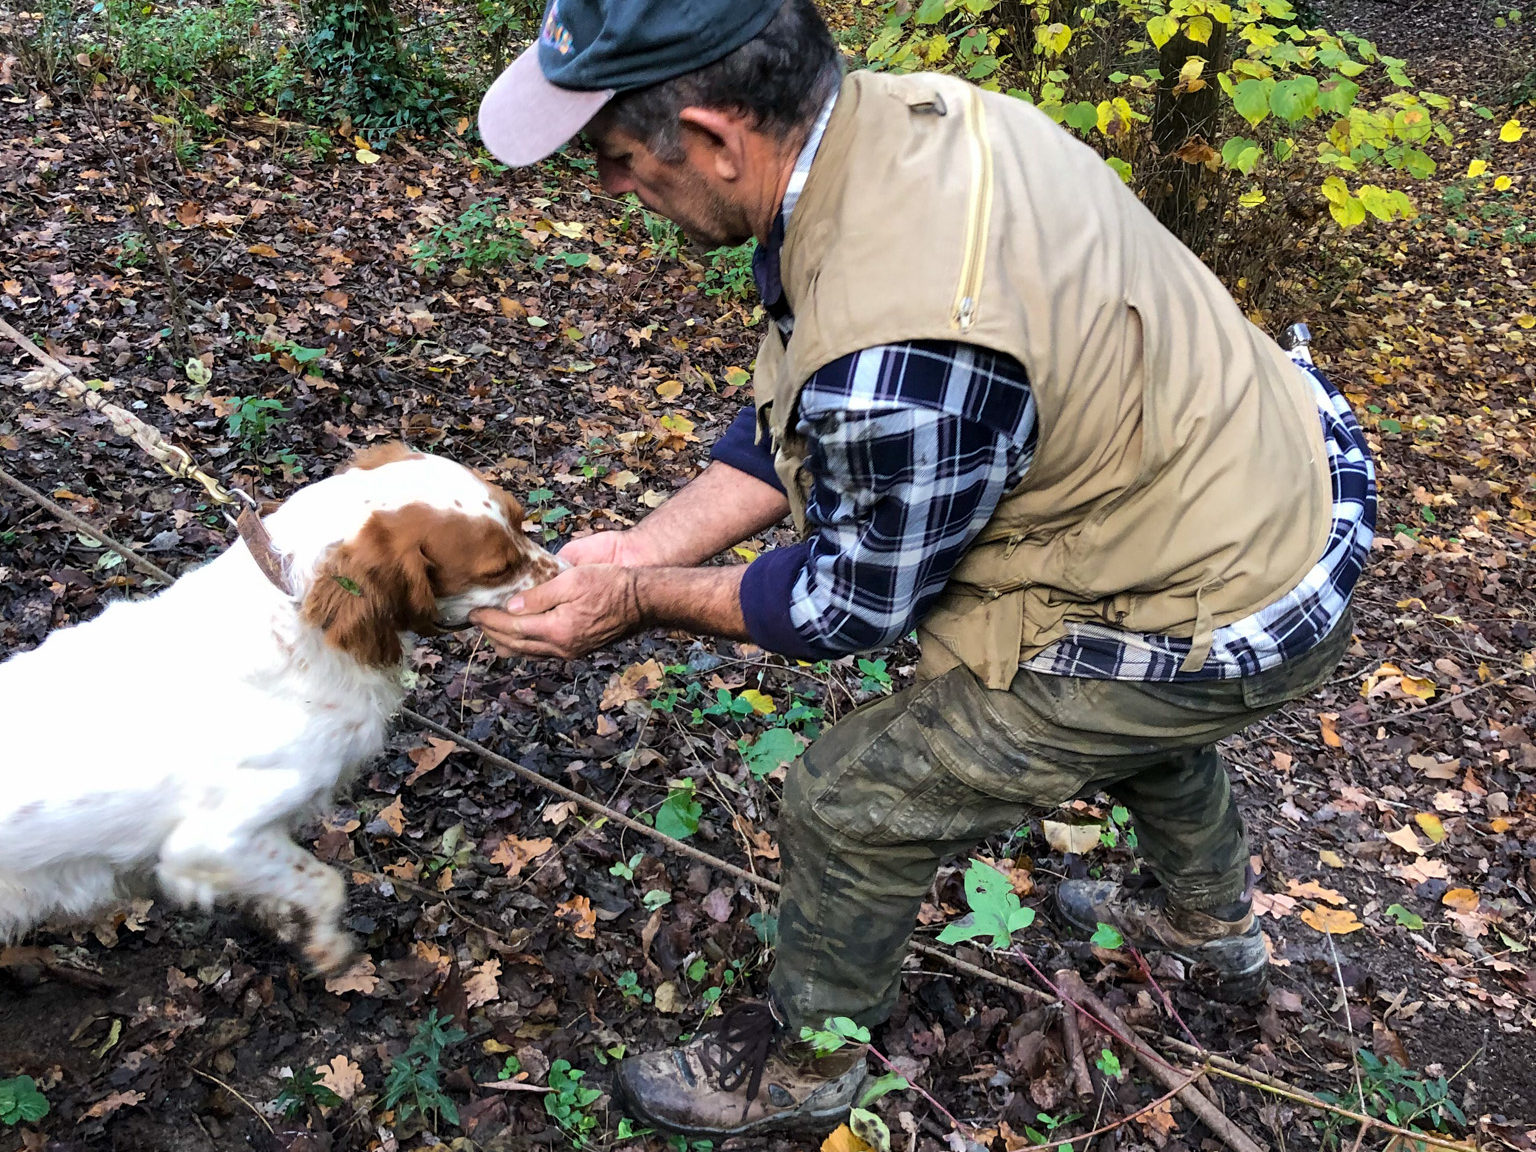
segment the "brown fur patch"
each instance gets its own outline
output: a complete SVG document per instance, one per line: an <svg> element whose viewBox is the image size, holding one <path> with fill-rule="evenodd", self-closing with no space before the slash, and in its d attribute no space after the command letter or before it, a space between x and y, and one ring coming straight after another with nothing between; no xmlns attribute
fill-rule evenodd
<svg viewBox="0 0 1536 1152"><path fill-rule="evenodd" d="M349 463L346 470L370 470L387 464L409 459L418 458L423 454L411 450L404 442L387 442L360 449Z"/></svg>

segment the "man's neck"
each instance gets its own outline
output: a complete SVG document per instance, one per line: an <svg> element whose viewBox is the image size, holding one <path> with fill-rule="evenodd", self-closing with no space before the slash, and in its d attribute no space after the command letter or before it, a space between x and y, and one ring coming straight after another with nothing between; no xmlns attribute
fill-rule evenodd
<svg viewBox="0 0 1536 1152"><path fill-rule="evenodd" d="M755 235L759 243L766 244L780 211L798 159L810 135L812 125L807 124L781 142L777 142L772 156L764 163L764 170L769 174L752 223Z"/></svg>

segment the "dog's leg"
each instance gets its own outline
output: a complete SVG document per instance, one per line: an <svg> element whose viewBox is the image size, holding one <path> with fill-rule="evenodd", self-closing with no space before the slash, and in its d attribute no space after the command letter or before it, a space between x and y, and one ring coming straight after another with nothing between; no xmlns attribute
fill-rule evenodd
<svg viewBox="0 0 1536 1152"><path fill-rule="evenodd" d="M222 898L253 905L260 918L276 926L284 939L296 939L312 969L323 974L342 971L353 956L353 943L339 924L345 901L345 885L340 875L314 858L276 828L264 828L238 836L216 834L203 816L195 827L184 823L167 841L156 873L166 893L176 900L207 906Z"/></svg>

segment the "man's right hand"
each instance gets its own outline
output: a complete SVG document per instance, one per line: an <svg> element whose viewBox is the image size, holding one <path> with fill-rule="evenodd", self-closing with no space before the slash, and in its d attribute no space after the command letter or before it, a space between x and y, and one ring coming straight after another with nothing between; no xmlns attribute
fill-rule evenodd
<svg viewBox="0 0 1536 1152"><path fill-rule="evenodd" d="M604 564L631 567L645 566L646 562L641 556L630 531L611 530L599 532L570 541L558 551L559 558L574 566Z"/></svg>

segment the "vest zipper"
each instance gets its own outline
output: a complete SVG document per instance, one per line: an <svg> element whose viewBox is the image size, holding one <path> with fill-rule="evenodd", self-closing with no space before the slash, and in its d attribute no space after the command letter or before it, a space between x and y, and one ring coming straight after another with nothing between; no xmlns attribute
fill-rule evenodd
<svg viewBox="0 0 1536 1152"><path fill-rule="evenodd" d="M990 217L993 188L993 172L992 155L986 136L985 109L978 91L972 91L966 123L972 164L972 181L967 202L966 229L966 243L953 311L954 321L962 332L968 331L973 323L985 266L985 244Z"/></svg>

